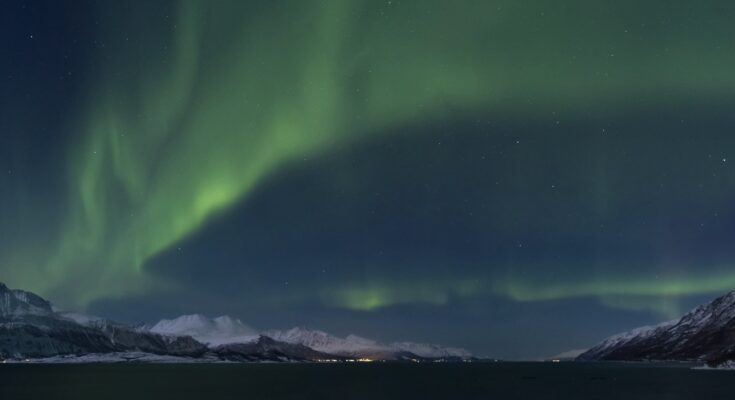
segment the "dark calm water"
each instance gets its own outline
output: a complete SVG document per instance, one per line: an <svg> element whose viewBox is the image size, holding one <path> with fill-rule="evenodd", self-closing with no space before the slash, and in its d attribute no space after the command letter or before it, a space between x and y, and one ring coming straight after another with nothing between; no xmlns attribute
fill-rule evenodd
<svg viewBox="0 0 735 400"><path fill-rule="evenodd" d="M612 364L541 363L469 364L382 364L360 365L260 364L169 365L153 364L21 365L0 365L0 399L205 399L485 399L702 399L735 399L735 371L702 371L680 366L655 366Z"/></svg>

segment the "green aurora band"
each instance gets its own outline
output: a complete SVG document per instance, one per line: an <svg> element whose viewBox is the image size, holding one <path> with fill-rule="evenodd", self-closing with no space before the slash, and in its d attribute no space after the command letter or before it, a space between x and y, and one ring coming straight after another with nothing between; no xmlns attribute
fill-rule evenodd
<svg viewBox="0 0 735 400"><path fill-rule="evenodd" d="M155 284L142 268L148 260L196 232L213 216L244 200L259 183L292 161L336 151L359 140L414 122L445 118L457 113L506 112L520 116L554 112L569 114L636 107L629 100L731 94L735 88L735 42L727 48L712 45L709 35L682 31L664 21L686 18L695 6L664 2L582 0L565 2L492 0L452 2L433 0L381 2L379 1L180 1L171 5L170 26L157 25L158 10L139 2L135 7L111 1L100 8L100 40L105 46L90 74L88 106L72 119L77 138L69 147L70 208L60 234L57 251L39 269L18 271L11 279L15 285L44 293L63 292L66 305L85 306L98 299L144 293ZM646 303L657 309L659 297L711 292L735 286L735 272L722 272L705 278L658 281L645 275L548 285L493 275L412 282L379 281L342 286L338 291L320 290L312 296L332 306L368 311L396 303L446 303L450 293L466 296L496 293L522 302L594 295L612 306L630 307ZM697 11L708 16L721 14L721 35L735 37L735 28L726 14L714 7Z"/></svg>

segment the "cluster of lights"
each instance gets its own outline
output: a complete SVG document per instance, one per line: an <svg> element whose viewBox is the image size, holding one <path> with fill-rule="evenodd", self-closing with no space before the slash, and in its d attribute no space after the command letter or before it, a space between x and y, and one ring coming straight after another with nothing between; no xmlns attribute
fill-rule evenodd
<svg viewBox="0 0 735 400"><path fill-rule="evenodd" d="M369 358L359 358L357 359L347 359L344 361L349 362L361 362L363 363L367 362L371 362L375 361Z"/></svg>

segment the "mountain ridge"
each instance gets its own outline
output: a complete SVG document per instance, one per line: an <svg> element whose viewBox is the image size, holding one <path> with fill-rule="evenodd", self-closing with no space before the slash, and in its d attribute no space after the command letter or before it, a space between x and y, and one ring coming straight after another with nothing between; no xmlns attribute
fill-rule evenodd
<svg viewBox="0 0 735 400"><path fill-rule="evenodd" d="M398 342L386 344L377 341L352 334L342 338L320 330L297 327L285 330L274 329L257 332L237 319L227 316L212 318L199 314L190 314L171 319L163 319L149 328L151 332L174 335L189 335L202 342L214 346L223 344L248 343L256 341L263 336L285 343L303 345L319 352L346 358L352 357L376 359L429 358L461 359L473 357L471 353L465 349L413 342ZM223 325L236 327L234 331L230 328L223 329Z"/></svg>
<svg viewBox="0 0 735 400"><path fill-rule="evenodd" d="M600 360L619 361L688 361L705 362L710 365L718 365L735 359L735 291L731 291L709 302L696 307L678 319L653 326L638 328L609 337L576 358L580 361L596 361Z"/></svg>
<svg viewBox="0 0 735 400"><path fill-rule="evenodd" d="M368 360L391 360L468 359L472 357L467 350L407 342L388 345L354 335L340 338L321 331L294 328L287 331L272 330L259 333L238 319L227 316L212 318L199 314L191 314L168 320L164 319L151 326L131 326L99 317L78 313L54 311L51 302L31 292L9 288L0 282L0 359L34 359L40 362L173 362L180 359L186 362L326 361L347 361L357 358ZM416 352L408 351L409 346Z"/></svg>

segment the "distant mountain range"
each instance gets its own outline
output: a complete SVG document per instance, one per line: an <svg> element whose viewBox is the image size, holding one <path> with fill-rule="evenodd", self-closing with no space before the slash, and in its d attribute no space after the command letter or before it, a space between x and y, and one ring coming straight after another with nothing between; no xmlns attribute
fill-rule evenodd
<svg viewBox="0 0 735 400"><path fill-rule="evenodd" d="M31 292L10 289L0 282L0 359L46 362L113 362L130 361L153 362L207 362L230 361L246 362L269 361L306 361L397 360L429 361L434 360L470 360L472 355L463 349L408 342L385 344L353 335L340 338L321 331L296 328L283 331L273 330L258 332L237 319L226 316L211 318L198 314L186 315L170 320L162 320L151 326L130 326L101 318L77 313L63 313L54 311L50 302Z"/></svg>
<svg viewBox="0 0 735 400"><path fill-rule="evenodd" d="M239 320L224 315L213 319L199 314L181 316L171 320L162 320L151 327L146 329L150 332L171 336L190 336L202 343L214 348L232 344L248 344L266 338L278 343L284 343L292 345L301 345L330 356L330 358L348 358L380 360L425 359L467 359L473 356L468 351L458 348L447 348L435 345L406 342L384 344L354 335L341 338L319 330L313 330L297 327L287 330L269 330L259 333Z"/></svg>
<svg viewBox="0 0 735 400"><path fill-rule="evenodd" d="M435 345L409 342L403 342L384 344L354 335L350 335L345 338L336 337L325 332L297 327L287 330L269 330L259 333L239 320L224 316L211 319L203 315L196 314L182 316L172 320L163 320L149 328L150 332L167 335L184 336L190 336L197 340L210 346L234 343L248 343L257 340L261 335L280 342L303 345L323 353L345 357L352 357L378 359L397 359L403 356L410 358L471 358L472 354L462 348L447 348Z"/></svg>
<svg viewBox="0 0 735 400"><path fill-rule="evenodd" d="M585 361L600 360L623 361L688 361L705 362L710 365L715 366L735 361L735 290L710 302L694 309L679 319L648 327L642 327L610 337L578 356L577 360Z"/></svg>

